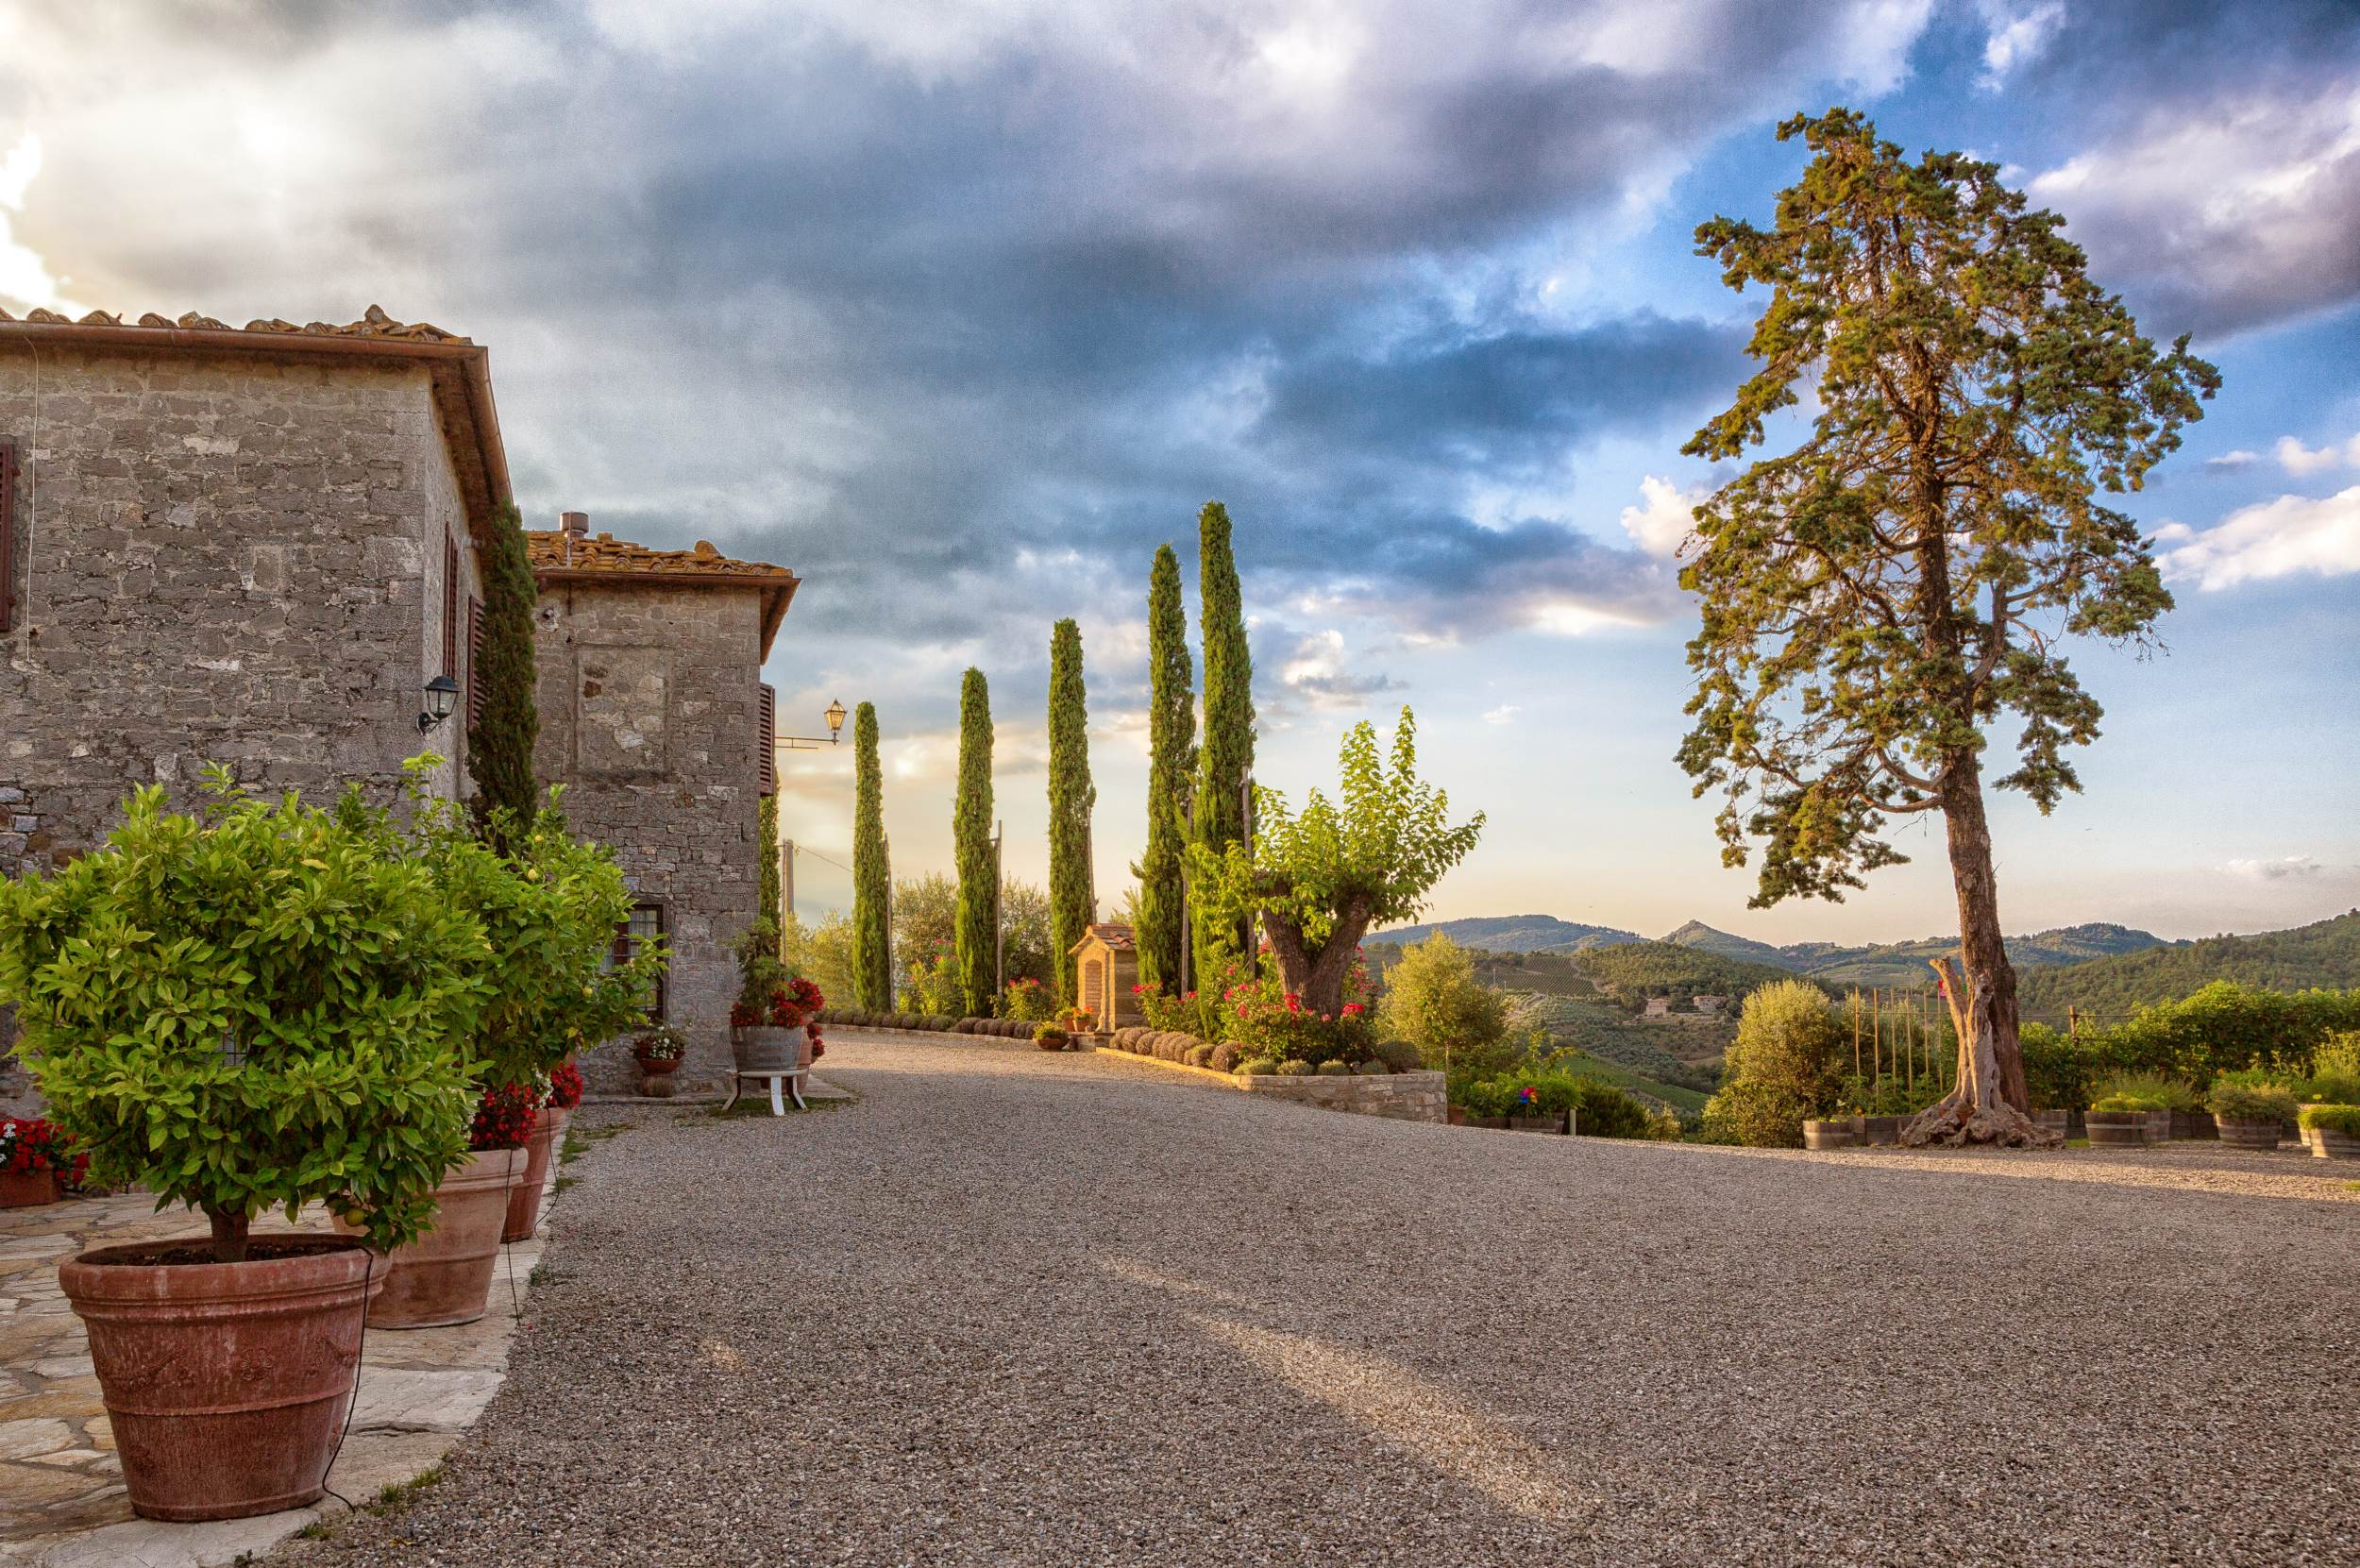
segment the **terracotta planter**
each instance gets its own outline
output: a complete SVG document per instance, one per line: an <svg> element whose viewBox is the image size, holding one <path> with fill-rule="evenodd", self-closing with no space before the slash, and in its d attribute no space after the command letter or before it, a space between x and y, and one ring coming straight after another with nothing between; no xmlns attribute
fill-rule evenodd
<svg viewBox="0 0 2360 1568"><path fill-rule="evenodd" d="M2093 1147L2144 1146L2148 1141L2149 1126L2149 1113L2142 1111L2103 1111L2090 1110L2085 1117L2086 1137Z"/></svg>
<svg viewBox="0 0 2360 1568"><path fill-rule="evenodd" d="M2220 1138L2226 1147L2261 1151L2276 1150L2283 1130L2282 1123L2276 1120L2246 1121L2217 1117Z"/></svg>
<svg viewBox="0 0 2360 1568"><path fill-rule="evenodd" d="M369 1327L392 1329L454 1325L474 1321L484 1314L507 1212L510 1189L526 1161L526 1150L476 1152L452 1168L436 1193L440 1211L431 1228L416 1240L389 1254L385 1262L386 1286L367 1315Z"/></svg>
<svg viewBox="0 0 2360 1568"><path fill-rule="evenodd" d="M84 1324L133 1510L149 1518L179 1522L236 1518L300 1507L319 1499L353 1392L367 1303L386 1287L386 1264L357 1242L337 1238L256 1236L256 1257L237 1264L151 1261L171 1254L211 1256L206 1238L97 1248L60 1266L62 1290Z"/></svg>
<svg viewBox="0 0 2360 1568"><path fill-rule="evenodd" d="M548 1169L556 1152L561 1149L565 1123L568 1111L544 1105L537 1115L533 1133L526 1148L524 1168L509 1193L502 1242L529 1239L537 1227Z"/></svg>
<svg viewBox="0 0 2360 1568"><path fill-rule="evenodd" d="M55 1203L59 1200L59 1190L55 1171L0 1172L0 1208L38 1206Z"/></svg>
<svg viewBox="0 0 2360 1568"><path fill-rule="evenodd" d="M1851 1119L1806 1119L1802 1125L1805 1146L1809 1150L1821 1151L1853 1147L1855 1140L1854 1130Z"/></svg>
<svg viewBox="0 0 2360 1568"><path fill-rule="evenodd" d="M738 1073L778 1073L809 1067L809 1038L801 1024L793 1027L763 1026L733 1029L731 1037Z"/></svg>

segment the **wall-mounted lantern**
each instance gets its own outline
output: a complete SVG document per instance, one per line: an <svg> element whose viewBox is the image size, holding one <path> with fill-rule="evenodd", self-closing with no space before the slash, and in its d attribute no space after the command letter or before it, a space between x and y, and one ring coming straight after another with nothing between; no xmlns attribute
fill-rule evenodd
<svg viewBox="0 0 2360 1568"><path fill-rule="evenodd" d="M417 725L421 733L430 733L447 719L456 709L461 691L459 684L449 675L438 675L427 683L424 688L425 707L418 717Z"/></svg>

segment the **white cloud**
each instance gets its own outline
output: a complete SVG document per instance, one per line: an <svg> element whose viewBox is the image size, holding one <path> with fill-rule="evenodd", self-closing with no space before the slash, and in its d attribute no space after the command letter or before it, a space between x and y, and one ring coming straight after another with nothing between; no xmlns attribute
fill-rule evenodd
<svg viewBox="0 0 2360 1568"><path fill-rule="evenodd" d="M22 213L29 189L40 174L44 157L41 137L29 131L22 134L0 163L0 297L24 309L42 308L73 314L82 314L85 308L65 297L60 291L60 280L50 274L43 255L15 241L8 213Z"/></svg>
<svg viewBox="0 0 2360 1568"><path fill-rule="evenodd" d="M1981 8L1988 30L1984 52L1985 74L1981 82L1986 90L1997 90L2012 71L2038 57L2064 18L2063 0L2049 0L2023 10L1985 0Z"/></svg>
<svg viewBox="0 0 2360 1568"><path fill-rule="evenodd" d="M1486 712L1481 716L1484 722L1496 726L1505 725L1513 720L1522 711L1521 707L1515 704L1504 704Z"/></svg>
<svg viewBox="0 0 2360 1568"><path fill-rule="evenodd" d="M2304 573L2333 577L2360 571L2360 485L2318 499L2290 495L2241 509L2215 527L2200 531L2180 523L2158 530L2157 542L2168 546L2160 562L2167 578L2196 582L2204 590L2217 590L2250 581L2266 581Z"/></svg>
<svg viewBox="0 0 2360 1568"><path fill-rule="evenodd" d="M2241 469L2261 461L2260 454L2251 450L2240 448L2206 460L2206 467L2228 470Z"/></svg>
<svg viewBox="0 0 2360 1568"><path fill-rule="evenodd" d="M2307 447L2295 436L2282 437L2273 447L2273 456L2290 474L2306 474L2341 466L2360 467L2360 434L2356 434L2341 447L2330 446L2315 449Z"/></svg>
<svg viewBox="0 0 2360 1568"><path fill-rule="evenodd" d="M1684 492L1669 481L1650 475L1642 479L1642 504L1621 510L1620 526L1637 547L1650 556L1666 561L1677 560L1693 535L1693 509L1704 499L1706 493L1701 487Z"/></svg>
<svg viewBox="0 0 2360 1568"><path fill-rule="evenodd" d="M2309 855L2290 855L2276 859L2232 859L2222 868L2231 875L2246 880L2269 882L2292 879L2309 879L2318 875L2325 869L2320 862Z"/></svg>

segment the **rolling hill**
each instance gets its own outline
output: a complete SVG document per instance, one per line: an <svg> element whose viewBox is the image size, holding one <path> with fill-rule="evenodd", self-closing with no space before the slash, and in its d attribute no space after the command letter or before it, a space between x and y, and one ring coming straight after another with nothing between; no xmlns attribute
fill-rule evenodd
<svg viewBox="0 0 2360 1568"><path fill-rule="evenodd" d="M1743 938L1691 920L1663 940L1743 962L1780 967L1830 986L1920 987L1930 983L1929 958L1956 953L1956 937L1930 937L1918 941L1849 947L1829 943L1797 943L1779 947ZM2008 953L2020 969L2073 964L2172 946L2150 933L2113 924L2092 923L2008 937Z"/></svg>
<svg viewBox="0 0 2360 1568"><path fill-rule="evenodd" d="M1494 953L1572 953L1599 947L1644 940L1638 934L1614 928L1581 924L1544 915L1473 918L1401 927L1372 935L1367 941L1408 946L1439 932L1462 947Z"/></svg>
<svg viewBox="0 0 2360 1568"><path fill-rule="evenodd" d="M2026 969L2019 976L2019 1001L2026 1017L2059 1020L2069 1006L2107 1015L2126 1014L2139 1006L2181 999L2214 980L2232 980L2276 990L2360 987L2360 909L2336 918L2284 931L2199 939L2056 966Z"/></svg>

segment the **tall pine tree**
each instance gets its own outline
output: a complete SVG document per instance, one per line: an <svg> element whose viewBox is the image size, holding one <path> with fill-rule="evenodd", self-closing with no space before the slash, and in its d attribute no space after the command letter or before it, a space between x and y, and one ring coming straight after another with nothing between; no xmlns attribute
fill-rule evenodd
<svg viewBox="0 0 2360 1568"><path fill-rule="evenodd" d="M1076 620L1058 620L1053 631L1048 704L1049 891L1052 945L1057 996L1062 1005L1076 1004L1074 945L1079 942L1094 910L1090 820L1096 794L1089 771L1082 640Z"/></svg>
<svg viewBox="0 0 2360 1568"><path fill-rule="evenodd" d="M774 793L761 798L758 815L757 841L762 854L759 891L762 918L769 921L773 929L783 934L785 930L779 825L778 796Z"/></svg>
<svg viewBox="0 0 2360 1568"><path fill-rule="evenodd" d="M1218 857L1245 835L1244 784L1253 767L1255 738L1251 656L1231 539L1231 523L1223 504L1208 501L1200 514L1201 627L1205 652L1205 732L1196 784L1194 841ZM1195 922L1195 966L1200 976L1214 972L1223 950L1251 952L1251 926L1200 916Z"/></svg>
<svg viewBox="0 0 2360 1568"><path fill-rule="evenodd" d="M995 941L998 920L997 866L993 844L992 728L986 678L979 668L967 669L962 685L958 785L953 825L954 857L958 885L955 953L963 1009L969 1016L989 1016L996 999Z"/></svg>
<svg viewBox="0 0 2360 1568"><path fill-rule="evenodd" d="M1186 934L1182 895L1188 793L1195 766L1195 717L1192 664L1188 643L1180 574L1175 553L1168 542L1157 548L1152 567L1148 606L1151 698L1147 845L1141 861L1132 868L1140 884L1135 934L1141 982L1172 993L1178 989Z"/></svg>
<svg viewBox="0 0 2360 1568"><path fill-rule="evenodd" d="M884 1011L893 1006L893 970L889 923L890 880L889 855L882 811L882 778L877 720L873 704L863 700L854 710L856 811L853 851L853 963L856 1007L866 1011Z"/></svg>
<svg viewBox="0 0 2360 1568"><path fill-rule="evenodd" d="M501 849L530 830L539 803L532 765L538 731L533 617L537 594L517 510L510 504L496 515L491 545L481 554L483 597L480 643L472 652L474 697L467 718L467 768L478 788L473 807L480 831Z"/></svg>

